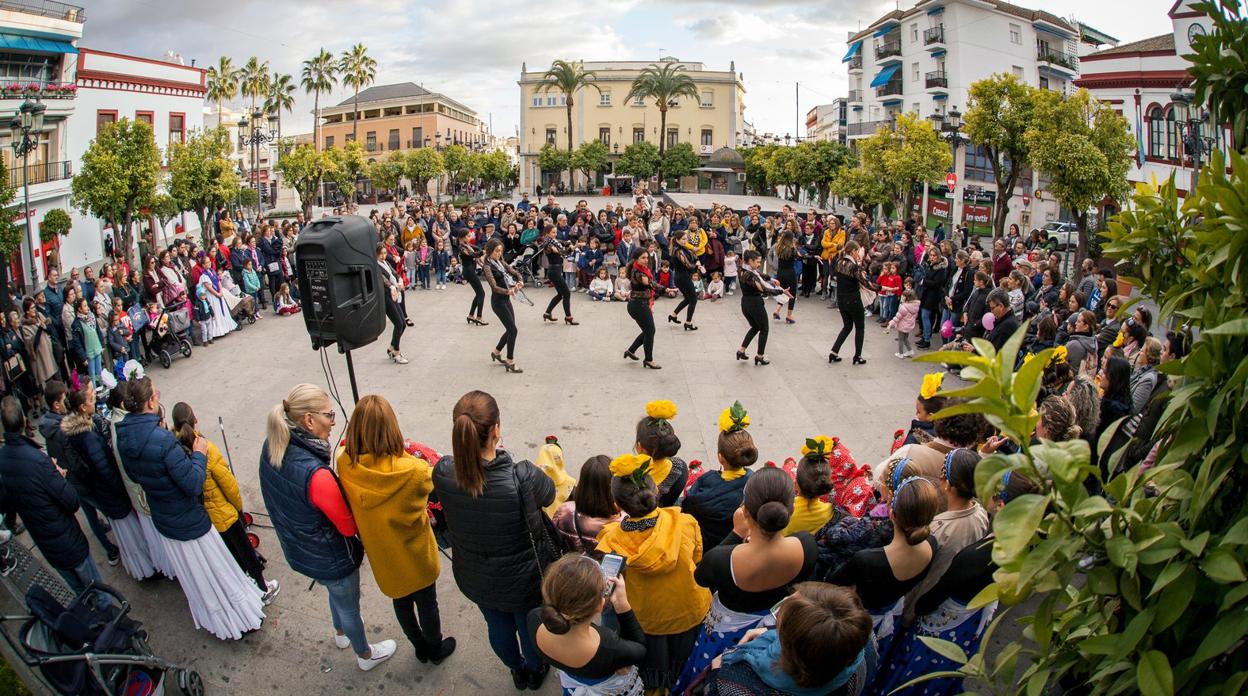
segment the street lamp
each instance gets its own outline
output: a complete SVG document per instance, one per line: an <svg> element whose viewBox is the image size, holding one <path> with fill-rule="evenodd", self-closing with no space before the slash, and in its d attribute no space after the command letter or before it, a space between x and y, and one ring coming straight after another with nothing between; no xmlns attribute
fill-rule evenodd
<svg viewBox="0 0 1248 696"><path fill-rule="evenodd" d="M34 290L37 278L35 251L38 247L38 241L33 235L31 217L29 206L29 171L28 156L39 146L45 118L46 106L36 98L27 98L14 115L10 124L10 135L15 157L21 157L23 164L23 188L26 234L30 246L29 259L30 275L28 283L30 290Z"/></svg>
<svg viewBox="0 0 1248 696"><path fill-rule="evenodd" d="M1198 117L1193 116L1191 107L1194 101L1194 92L1180 89L1171 95L1171 101L1182 106L1184 119L1176 121L1176 126L1179 130L1183 147L1192 160L1191 186L1189 190L1194 190L1198 182L1202 159L1207 154L1211 154L1215 148L1215 139L1202 133L1202 127L1207 126L1209 119L1209 113L1202 111Z"/></svg>
<svg viewBox="0 0 1248 696"><path fill-rule="evenodd" d="M250 178L249 183L257 194L257 200L255 213L258 217L260 210L260 199L258 171L260 145L277 140L275 126L277 118L274 114L269 114L268 119L270 125L267 131L260 125L266 114L257 108L252 112L250 122L245 116L239 120L239 149L248 148L250 169Z"/></svg>
<svg viewBox="0 0 1248 696"><path fill-rule="evenodd" d="M950 143L952 158L951 170L956 174L957 170L957 152L962 140L961 128L963 124L962 118L963 114L954 106L946 113L933 113L929 118L938 134ZM958 200L954 191L950 191L950 220L951 226L957 220L955 209Z"/></svg>

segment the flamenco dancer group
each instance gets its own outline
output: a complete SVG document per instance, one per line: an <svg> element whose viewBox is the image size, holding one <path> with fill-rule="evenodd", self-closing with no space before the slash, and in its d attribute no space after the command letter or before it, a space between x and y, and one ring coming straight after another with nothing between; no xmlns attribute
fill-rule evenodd
<svg viewBox="0 0 1248 696"><path fill-rule="evenodd" d="M466 320L470 325L487 326L482 317L488 285L490 308L505 329L491 353L491 359L502 364L508 373L523 373L514 361L517 327L512 299L525 288L521 274L503 259L504 245L500 238L491 238L481 250L472 244L466 232L459 238L459 254L465 280L474 292ZM744 251L740 273L741 311L750 326L735 356L739 360L750 360L747 350L757 336L757 352L753 359L754 365L770 365L765 355L770 326L764 298L786 295L791 312L794 285L762 273L763 259L759 251ZM843 361L838 352L852 331L855 338L854 365L866 363L861 356L864 338L865 309L859 289L878 290L863 271L864 250L854 241L847 242L835 266L838 305L843 325L829 355L829 363ZM653 310L658 284L647 248L635 248L626 267L619 269L631 283L626 310L641 331L622 355L625 359L640 360L646 369L663 369L654 359L654 338L656 331ZM676 286L683 297L666 320L688 331L699 330L692 320L699 300L692 275L704 271L685 230L672 232L669 250ZM554 226L546 228L539 250L547 262L546 276L555 292L543 315L543 321L557 323L554 312L562 303L565 324L580 325L571 314L571 292L561 272L563 259L571 251L557 239Z"/></svg>

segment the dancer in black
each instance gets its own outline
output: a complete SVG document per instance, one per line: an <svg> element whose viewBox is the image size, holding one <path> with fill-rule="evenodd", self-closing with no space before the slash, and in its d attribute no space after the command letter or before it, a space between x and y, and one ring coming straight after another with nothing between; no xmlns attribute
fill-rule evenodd
<svg viewBox="0 0 1248 696"><path fill-rule="evenodd" d="M685 331L695 331L699 328L691 322L698 300L692 277L693 273L701 270L694 249L685 241L688 235L687 231L681 230L672 232L670 244L670 253L675 274L676 284L682 295L682 300L668 317L668 322L680 324L679 313L686 308L686 318L683 325Z"/></svg>
<svg viewBox="0 0 1248 696"><path fill-rule="evenodd" d="M637 360L636 352L639 347L644 347L644 367L657 370L662 368L653 359L653 339L656 332L652 309L655 292L655 282L654 275L649 265L649 255L647 250L641 247L634 249L628 268L621 271L628 273L631 288L627 308L629 314L639 326L641 332L624 354L626 359Z"/></svg>
<svg viewBox="0 0 1248 696"><path fill-rule="evenodd" d="M742 297L741 304L742 312L750 326L736 355L737 360L748 360L747 348L756 335L758 336L758 352L754 359L754 365L767 365L771 363L764 357L769 330L769 325L763 298L784 294L791 295L790 291L783 289L761 274L762 258L758 251L748 250L743 253L743 265L740 275Z"/></svg>
<svg viewBox="0 0 1248 696"><path fill-rule="evenodd" d="M850 241L846 245L841 255L835 263L837 302L843 323L842 328L829 355L829 363L839 362L843 359L837 354L852 329L855 334L855 353L852 364L865 364L866 360L861 357L864 335L865 310L860 292L860 287L879 292L879 286L867 278L862 266L865 253L856 241Z"/></svg>
<svg viewBox="0 0 1248 696"><path fill-rule="evenodd" d="M400 339L406 328L405 316L398 302L404 289L390 266L387 259L388 251L385 243L379 243L375 251L379 269L379 273L384 287L383 296L384 307L387 316L393 325L391 344L387 348L387 354L396 364L408 364L408 360L400 352Z"/></svg>
<svg viewBox="0 0 1248 696"><path fill-rule="evenodd" d="M777 263L776 277L780 286L788 293L787 314L785 320L787 324L795 323L793 315L798 288L797 272L795 266L800 256L800 252L795 235L790 231L785 230L781 235L774 248L774 252ZM773 315L776 320L780 319L780 309L778 306Z"/></svg>
<svg viewBox="0 0 1248 696"><path fill-rule="evenodd" d="M484 304L484 292L478 272L479 260L482 256L482 252L469 241L470 233L466 228L459 232L459 258L463 277L473 290L474 295L466 321L477 326L485 326L489 323L481 320Z"/></svg>
<svg viewBox="0 0 1248 696"><path fill-rule="evenodd" d="M491 291L491 308L504 327L504 331L491 355L492 359L503 364L508 373L522 373L523 371L514 365L514 349L518 331L515 321L514 309L511 302L511 296L523 286L520 274L502 259L504 244L502 239L496 237L489 240L484 248L485 266L485 277ZM501 351L506 347L506 359L502 358Z"/></svg>
<svg viewBox="0 0 1248 696"><path fill-rule="evenodd" d="M579 325L571 315L570 306L571 292L564 279L562 271L562 264L569 251L556 237L557 230L554 225L548 224L544 230L544 236L541 246L541 253L545 254L547 264L546 275L555 290L555 294L543 314L543 321L558 323L552 313L561 301L565 315L564 322L570 325Z"/></svg>

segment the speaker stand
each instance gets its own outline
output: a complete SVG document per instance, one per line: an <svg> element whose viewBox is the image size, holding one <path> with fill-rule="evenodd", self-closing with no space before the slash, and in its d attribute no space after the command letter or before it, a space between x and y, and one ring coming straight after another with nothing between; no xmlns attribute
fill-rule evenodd
<svg viewBox="0 0 1248 696"><path fill-rule="evenodd" d="M355 372L352 358L351 351L339 343L338 347L340 352L344 353L348 372L353 401L353 403L358 403L359 398Z"/></svg>

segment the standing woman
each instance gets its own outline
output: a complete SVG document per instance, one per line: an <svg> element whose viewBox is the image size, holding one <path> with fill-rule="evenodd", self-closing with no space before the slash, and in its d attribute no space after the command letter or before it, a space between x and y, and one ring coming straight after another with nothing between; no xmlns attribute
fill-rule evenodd
<svg viewBox="0 0 1248 696"><path fill-rule="evenodd" d="M879 286L867 278L862 267L864 252L857 242L851 241L846 244L842 257L837 261L835 270L836 276L837 305L841 315L843 326L829 354L829 363L842 361L838 352L852 329L855 335L855 353L852 364L865 364L866 360L861 357L864 337L865 312L860 291L860 287L878 291Z"/></svg>
<svg viewBox="0 0 1248 696"><path fill-rule="evenodd" d="M221 337L238 328L237 323L230 317L230 310L225 301L219 276L212 268L212 260L210 256L201 253L199 261L200 265L200 273L198 284L207 294L207 300L212 306L213 314L209 322L209 340Z"/></svg>
<svg viewBox="0 0 1248 696"><path fill-rule="evenodd" d="M260 488L286 561L292 570L311 578L327 589L337 649L351 647L356 654L358 668L367 672L393 655L397 645L391 640L368 644L359 606L359 567L363 559L354 519L343 496L341 485L330 466L330 444L335 415L328 394L310 383L295 386L284 400L270 411L266 424L266 439L260 455Z"/></svg>
<svg viewBox="0 0 1248 696"><path fill-rule="evenodd" d="M481 320L483 310L485 293L482 286L478 270L482 252L473 245L471 236L467 228L463 228L458 233L458 249L461 270L463 277L473 290L474 294L466 320L471 325L484 326L489 323Z"/></svg>
<svg viewBox="0 0 1248 696"><path fill-rule="evenodd" d="M515 462L507 451L497 448L502 433L496 400L485 392L471 391L460 398L453 409L452 456L443 456L434 469L433 478L454 545L452 564L455 581L463 595L478 606L486 622L491 650L510 669L516 689L538 689L548 671L527 627L527 614L542 603L541 585L544 566L559 553L544 544L545 536L532 534L544 524L542 508L555 501L555 486L549 477L527 460Z"/></svg>
<svg viewBox="0 0 1248 696"><path fill-rule="evenodd" d="M639 247L633 251L627 271L631 288L627 308L628 314L638 325L640 332L628 349L624 353L624 357L633 360L637 360L636 351L640 346L644 348L644 367L657 370L662 367L653 361L653 343L656 330L652 310L655 293L655 279L649 263L649 253L646 249Z"/></svg>
<svg viewBox="0 0 1248 696"><path fill-rule="evenodd" d="M748 250L743 253L743 266L740 276L742 293L741 300L741 311L750 326L736 355L737 360L749 360L746 350L756 335L758 336L758 352L754 359L754 365L766 365L771 363L764 357L769 330L769 324L766 320L766 311L763 298L785 294L790 297L790 306L793 300L789 291L775 285L766 277L761 274L762 256L758 251Z"/></svg>
<svg viewBox="0 0 1248 696"><path fill-rule="evenodd" d="M427 512L428 496L433 489L431 465L407 453L397 419L390 405L383 397L368 394L358 402L347 427L344 448L337 460L341 485L350 506L379 589L391 599L396 616L419 661L439 664L455 650L455 638L443 638L436 592L436 582L440 569L436 544Z"/></svg>
<svg viewBox="0 0 1248 696"><path fill-rule="evenodd" d="M544 237L541 248L546 260L546 277L550 282L555 292L543 315L543 321L557 322L552 313L558 305L562 303L565 316L564 321L570 325L577 325L570 312L570 301L571 293L564 279L562 271L563 260L568 251L557 238L557 231L554 225L547 224L543 231Z"/></svg>
<svg viewBox="0 0 1248 696"><path fill-rule="evenodd" d="M55 331L52 322L38 310L35 299L27 298L23 303L23 319L21 331L22 342L30 359L30 367L37 388L41 391L44 384L57 374L57 370L50 331Z"/></svg>
<svg viewBox="0 0 1248 696"><path fill-rule="evenodd" d="M795 235L787 230L780 235L773 251L776 261L776 276L780 286L787 294L789 298L787 305L786 323L791 324L795 323L793 316L798 289L796 265L799 259L800 253ZM780 309L778 306L773 315L775 320L780 320Z"/></svg>
<svg viewBox="0 0 1248 696"><path fill-rule="evenodd" d="M156 570L169 580L176 579L176 572L165 550L159 533L154 526L146 493L126 472L118 446L117 427L127 416L126 403L132 381L122 381L108 393L108 440L114 460L118 465L118 472L123 483L126 494L137 516L137 522L151 561Z"/></svg>
<svg viewBox="0 0 1248 696"><path fill-rule="evenodd" d="M820 294L826 297L830 296L831 290L828 286L833 274L833 261L840 252L846 241L846 234L841 225L840 218L829 214L827 227L822 232L819 257L820 261L819 271L820 279Z"/></svg>
<svg viewBox="0 0 1248 696"><path fill-rule="evenodd" d="M245 633L259 629L264 618L262 593L243 573L216 532L201 502L207 465L207 442L201 437L194 438L192 455L188 456L173 434L163 427L159 394L147 377L131 381L127 396L128 415L117 427L117 445L126 473L144 489L154 525L161 536L162 545L187 599L196 627L205 629L220 639L240 639Z"/></svg>
<svg viewBox="0 0 1248 696"><path fill-rule="evenodd" d="M501 239L491 238L486 244L484 252L487 260L485 269L486 279L491 291L491 308L504 327L504 331L491 355L492 360L502 363L508 373L521 373L524 371L514 365L515 343L518 331L515 321L514 307L511 302L511 296L524 286L519 273L502 259L503 253L503 243ZM506 347L506 359L502 359L501 352Z"/></svg>
<svg viewBox="0 0 1248 696"><path fill-rule="evenodd" d="M402 335L406 328L406 322L399 301L403 294L403 288L387 260L387 248L382 242L376 245L376 258L380 276L385 289L383 296L386 314L394 327L390 344L387 348L387 354L396 364L408 364L408 360L401 354L399 346Z"/></svg>
<svg viewBox="0 0 1248 696"><path fill-rule="evenodd" d="M692 277L699 267L696 251L687 241L689 233L683 230L679 231L673 230L669 249L675 274L675 281L682 295L682 300L667 318L670 323L680 324L679 313L686 308L686 318L683 325L685 331L693 331L699 328L691 322L698 300Z"/></svg>

